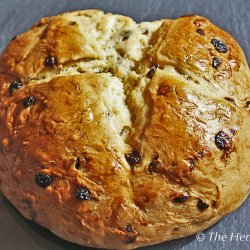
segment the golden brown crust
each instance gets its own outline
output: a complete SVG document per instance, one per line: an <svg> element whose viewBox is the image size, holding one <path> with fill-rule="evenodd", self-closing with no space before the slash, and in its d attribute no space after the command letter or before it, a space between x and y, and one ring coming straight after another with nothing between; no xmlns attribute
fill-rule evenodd
<svg viewBox="0 0 250 250"><path fill-rule="evenodd" d="M0 175L1 191L27 219L31 219L63 238L82 245L115 249L130 249L190 235L205 229L242 204L249 194L250 180L249 134L250 114L246 107L250 100L250 78L248 66L242 50L232 37L212 24L209 20L199 16L184 17L174 20L165 20L152 23L135 24L130 18L94 10L88 10L62 14L56 17L45 18L31 29L11 42L0 59L0 89L1 93L0 114L0 138L1 142L0 161ZM46 188L36 184L36 173L48 174L52 180ZM76 193L81 186L91 194L84 200L77 199ZM22 81L23 86L10 89L10 82ZM222 42L219 48L212 41L215 38ZM30 95L34 98L34 103L26 100ZM213 64L214 57L219 59L219 64Z"/></svg>
<svg viewBox="0 0 250 250"><path fill-rule="evenodd" d="M31 30L17 37L8 47L2 58L1 68L2 72L11 71L11 73L15 73L22 78L37 78L40 74L48 69L45 64L45 59L51 56L57 58L58 64L62 65L62 64L72 60L77 60L81 58L95 58L97 55L90 49L88 50L84 45L85 41L84 37L74 23L67 19L59 16L51 19L45 18Z"/></svg>
<svg viewBox="0 0 250 250"><path fill-rule="evenodd" d="M224 91L228 96L228 97L236 95L240 101L244 101L248 97L248 91L250 87L250 83L246 80L249 76L249 69L243 52L238 44L229 34L215 26L210 21L203 17L197 16L190 17L185 17L181 18L177 21L164 21L160 29L154 35L155 39L154 40L155 45L152 53L155 62L161 65L172 65L182 73L191 74L189 75L199 82L204 79L208 84L213 85L216 89ZM214 39L218 39L224 43L227 48L227 52L225 53L219 51L213 46L212 41ZM220 61L220 66L216 70L211 66L214 58L218 58ZM243 81L239 81L240 77Z"/></svg>

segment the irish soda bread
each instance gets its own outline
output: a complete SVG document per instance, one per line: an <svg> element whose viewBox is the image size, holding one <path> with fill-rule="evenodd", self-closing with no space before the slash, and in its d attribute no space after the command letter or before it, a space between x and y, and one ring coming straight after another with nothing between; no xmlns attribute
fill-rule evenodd
<svg viewBox="0 0 250 250"><path fill-rule="evenodd" d="M116 249L130 249L190 235L205 229L242 204L249 194L250 180L250 94L250 73L244 54L235 40L229 35L201 16L186 16L173 20L165 20L136 24L131 18L119 15L105 14L97 9L68 13L43 19L27 32L13 39L0 59L0 89L1 93L0 112L0 171L1 191L24 216L47 228L64 239L87 246Z"/></svg>

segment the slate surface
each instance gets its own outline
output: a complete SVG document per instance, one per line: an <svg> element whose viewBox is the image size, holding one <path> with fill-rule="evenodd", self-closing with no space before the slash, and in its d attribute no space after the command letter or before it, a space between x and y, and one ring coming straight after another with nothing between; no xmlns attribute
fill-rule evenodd
<svg viewBox="0 0 250 250"><path fill-rule="evenodd" d="M80 9L96 8L111 12L124 14L132 17L137 21L153 20L163 18L174 18L186 14L199 14L210 18L213 22L233 35L244 49L249 63L250 61L250 47L249 43L250 33L250 0L191 0L79 0L75 1L69 0L0 0L0 52L2 52L9 40L14 36L26 30L34 23L44 16L54 15L64 11L70 11ZM86 250L86 248L63 241L46 230L23 218L8 202L4 197L0 195L0 250ZM151 250L180 249L185 250L208 249L238 249L245 250L250 249L250 218L248 210L250 203L249 198L238 210L225 218L214 226L204 232L205 238L203 241L198 241L195 236L185 238L154 246L143 248L143 250ZM227 236L222 239L223 234ZM249 235L247 239L243 237Z"/></svg>

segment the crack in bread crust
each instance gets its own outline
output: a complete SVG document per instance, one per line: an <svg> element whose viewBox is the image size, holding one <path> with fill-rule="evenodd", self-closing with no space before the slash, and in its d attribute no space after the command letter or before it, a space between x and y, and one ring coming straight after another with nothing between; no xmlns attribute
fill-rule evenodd
<svg viewBox="0 0 250 250"><path fill-rule="evenodd" d="M130 18L94 10L67 13L43 19L31 29L10 43L0 59L0 89L1 93L0 114L1 129L0 174L1 191L17 208L24 216L37 222L63 238L82 245L118 249L130 249L186 236L205 229L239 206L249 194L250 136L248 130L250 123L248 104L250 100L249 69L242 50L234 39L201 16L184 17L174 20L165 20L137 24ZM51 177L52 182L45 190L33 181L37 172ZM79 201L75 196L81 186L90 193L90 200ZM218 51L212 42L214 37L226 46L226 53ZM16 80L22 81L23 85L9 92L10 83ZM213 58L218 58L221 65L213 67ZM23 103L28 96L34 97L34 102Z"/></svg>

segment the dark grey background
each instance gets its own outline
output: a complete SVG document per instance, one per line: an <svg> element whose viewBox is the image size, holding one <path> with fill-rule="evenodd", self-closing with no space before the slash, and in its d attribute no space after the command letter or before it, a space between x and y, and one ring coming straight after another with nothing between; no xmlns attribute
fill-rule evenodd
<svg viewBox="0 0 250 250"><path fill-rule="evenodd" d="M14 36L26 30L34 23L44 16L54 15L64 11L70 11L80 9L96 8L115 13L124 14L130 16L139 22L149 20L147 21L163 18L175 18L182 15L189 14L198 14L206 16L216 24L230 33L236 38L244 50L249 62L250 58L249 31L250 33L250 0L0 0L0 25L1 29L0 38L0 52L2 52L9 41ZM53 235L45 229L38 226L31 222L26 220L9 204L7 200L0 195L0 250L86 250L86 248L66 242ZM204 232L206 239L203 241L197 241L195 236L193 236L150 247L144 248L142 250L175 249L191 250L202 249L238 249L245 250L250 249L250 236L247 241L241 241L234 236L231 241L231 236L250 235L250 221L248 210L250 203L249 198L238 210L225 218L214 226ZM220 235L226 234L227 238L225 241L210 239L211 235L216 233Z"/></svg>

